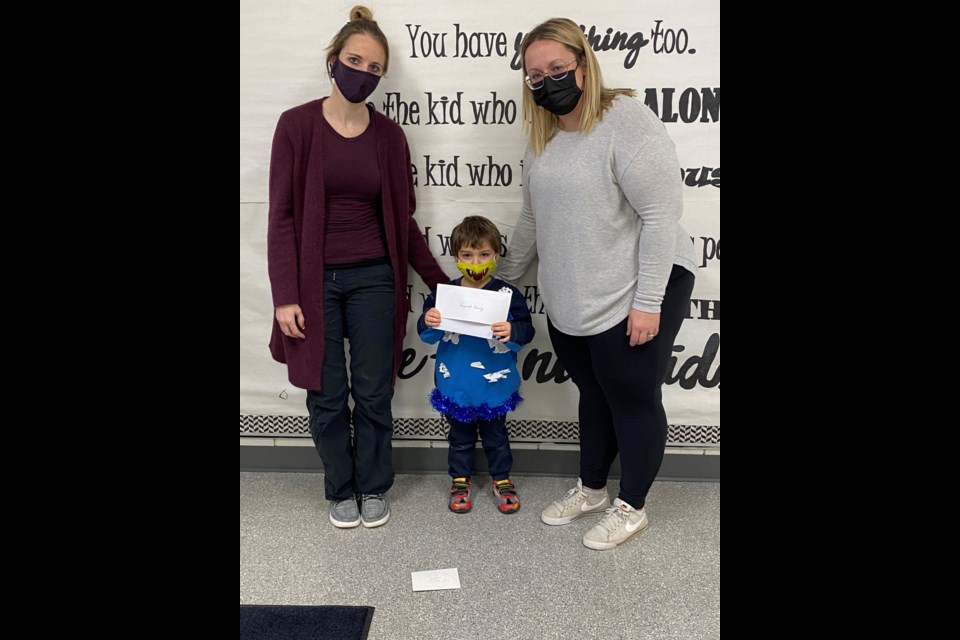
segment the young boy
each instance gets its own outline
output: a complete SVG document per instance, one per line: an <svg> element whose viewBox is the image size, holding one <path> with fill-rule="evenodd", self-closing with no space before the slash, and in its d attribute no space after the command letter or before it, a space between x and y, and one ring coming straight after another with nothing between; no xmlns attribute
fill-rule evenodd
<svg viewBox="0 0 960 640"><path fill-rule="evenodd" d="M450 426L448 462L452 482L448 508L458 514L472 510L471 480L477 433L481 437L500 512L507 514L516 512L520 506L515 486L509 479L512 461L505 416L523 401L519 394L520 378L516 365L516 352L532 340L535 332L524 298L516 288L501 280L491 277L502 248L499 231L491 221L479 216L470 216L453 229L450 246L463 277L452 280L451 285L512 293L508 319L491 325L494 340L438 330L442 317L435 307L435 293L425 300L424 311L418 322L419 336L428 344L440 342L436 356L435 387L430 396L434 408L444 415Z"/></svg>

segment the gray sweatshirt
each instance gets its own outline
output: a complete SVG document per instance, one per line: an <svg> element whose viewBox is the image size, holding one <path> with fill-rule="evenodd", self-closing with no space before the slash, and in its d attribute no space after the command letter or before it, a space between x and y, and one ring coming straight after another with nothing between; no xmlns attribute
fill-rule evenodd
<svg viewBox="0 0 960 640"><path fill-rule="evenodd" d="M524 158L522 210L509 243L508 254L498 264L498 277L515 283L539 255L538 283L550 321L563 333L578 336L594 335L610 329L627 317L630 308L657 314L674 263L696 273L696 260L691 239L678 223L683 208L682 181L675 147L658 117L640 101L620 95L589 134L559 131L539 156L528 149Z"/></svg>

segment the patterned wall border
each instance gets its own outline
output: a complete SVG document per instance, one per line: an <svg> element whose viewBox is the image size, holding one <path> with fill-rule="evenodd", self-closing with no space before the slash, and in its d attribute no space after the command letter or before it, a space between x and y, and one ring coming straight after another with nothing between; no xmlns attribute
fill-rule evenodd
<svg viewBox="0 0 960 640"><path fill-rule="evenodd" d="M309 437L307 416L244 415L240 414L240 437ZM507 425L513 442L543 442L578 443L577 422L529 420L508 420ZM668 446L681 446L720 447L720 425L670 425L668 432ZM441 418L402 418L394 420L394 440L444 440L446 427Z"/></svg>

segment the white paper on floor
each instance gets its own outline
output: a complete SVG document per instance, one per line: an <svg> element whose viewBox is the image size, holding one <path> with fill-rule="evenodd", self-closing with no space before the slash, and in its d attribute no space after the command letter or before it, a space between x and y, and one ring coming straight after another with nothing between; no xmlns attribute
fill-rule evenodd
<svg viewBox="0 0 960 640"><path fill-rule="evenodd" d="M443 590L446 589L457 589L461 588L457 567L448 569L428 571L412 572L412 581L413 591Z"/></svg>

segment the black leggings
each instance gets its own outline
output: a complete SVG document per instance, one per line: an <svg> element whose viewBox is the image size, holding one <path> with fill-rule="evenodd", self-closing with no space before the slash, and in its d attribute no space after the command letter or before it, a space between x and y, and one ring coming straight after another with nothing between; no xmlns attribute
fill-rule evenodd
<svg viewBox="0 0 960 640"><path fill-rule="evenodd" d="M657 337L646 343L631 348L626 333L627 318L606 332L591 336L570 336L559 331L548 321L549 334L557 356L579 390L580 476L584 486L598 489L606 486L610 466L619 452L621 457L621 477L620 498L638 510L644 506L646 497L663 460L667 434L667 421L662 402L661 388L677 334L688 309L694 283L694 274L675 264L665 291Z"/></svg>

